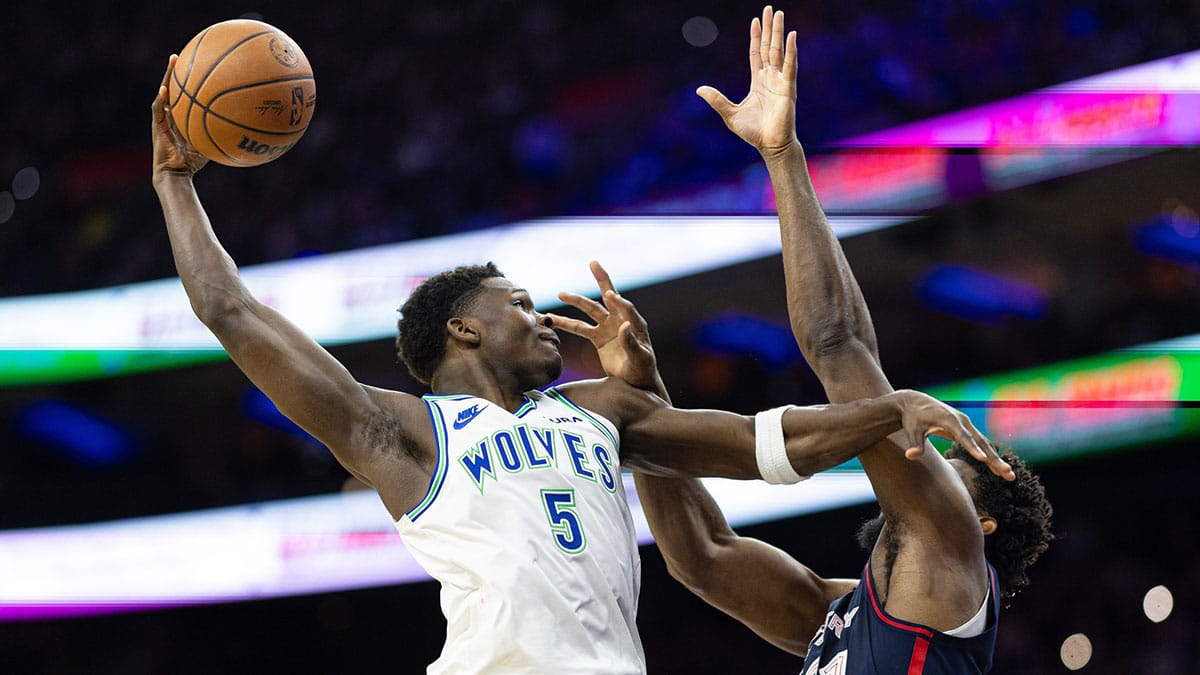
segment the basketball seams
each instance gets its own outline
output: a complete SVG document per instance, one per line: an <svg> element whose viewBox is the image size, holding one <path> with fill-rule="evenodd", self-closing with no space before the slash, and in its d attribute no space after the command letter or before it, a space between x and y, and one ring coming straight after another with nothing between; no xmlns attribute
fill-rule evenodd
<svg viewBox="0 0 1200 675"><path fill-rule="evenodd" d="M293 81L314 80L314 75L296 75L253 82L233 87L220 91L212 96L205 107L211 108L212 104L221 97L233 92L244 90L259 86Z"/></svg>
<svg viewBox="0 0 1200 675"><path fill-rule="evenodd" d="M207 108L202 106L205 114L201 117L202 127L211 144L223 155L228 158L236 164L240 165L236 158L227 153L216 141L209 130L208 125L208 116L213 112Z"/></svg>
<svg viewBox="0 0 1200 675"><path fill-rule="evenodd" d="M171 103L172 108L181 99L186 90L186 85L190 77L195 62L196 56L205 38L213 27L210 26L200 33L195 39L195 44L189 56L187 67L184 78L180 81L177 68L172 68L172 76L180 90L180 96L175 101ZM178 66L178 60L175 65Z"/></svg>
<svg viewBox="0 0 1200 675"><path fill-rule="evenodd" d="M221 63L227 57L243 45L250 41L263 35L278 33L276 30L265 30L248 35L232 45L223 53L213 60L204 76L196 86L195 96L198 97L201 90L213 73Z"/></svg>
<svg viewBox="0 0 1200 675"><path fill-rule="evenodd" d="M180 86L181 92L186 93L186 85L190 77L195 60L204 39L212 29L211 26L203 31L197 40L190 57L187 74L183 82ZM188 108L185 117L184 128L187 129L190 137L190 117L194 106L196 102L194 96L188 94L189 102Z"/></svg>

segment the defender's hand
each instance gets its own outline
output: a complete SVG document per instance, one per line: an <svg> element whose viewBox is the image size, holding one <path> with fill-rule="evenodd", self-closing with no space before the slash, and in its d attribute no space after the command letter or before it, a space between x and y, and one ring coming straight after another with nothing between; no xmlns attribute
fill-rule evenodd
<svg viewBox="0 0 1200 675"><path fill-rule="evenodd" d="M595 324L554 314L547 314L552 320L554 328L588 339L596 349L606 375L620 378L638 388L656 390L659 382L656 363L645 320L631 303L617 293L608 274L597 261L592 261L589 266L600 290L602 303L574 293L559 292L559 300L585 313Z"/></svg>
<svg viewBox="0 0 1200 675"><path fill-rule="evenodd" d="M735 105L719 91L709 86L701 86L696 92L721 116L728 127L736 134L765 155L777 154L798 143L795 131L796 79L796 32L784 35L784 15L783 11L773 12L771 6L765 6L761 21L757 17L751 22L749 56L751 75L751 88L741 103Z"/></svg>
<svg viewBox="0 0 1200 675"><path fill-rule="evenodd" d="M1008 463L1001 459L992 443L977 429L965 414L925 394L910 390L902 390L894 393L899 402L904 431L909 439L905 454L908 459L919 459L925 451L927 437L931 435L939 436L958 443L978 460L986 464L993 473L1007 480L1015 480L1015 474Z"/></svg>
<svg viewBox="0 0 1200 675"><path fill-rule="evenodd" d="M165 75L152 105L153 174L155 178L169 174L192 176L209 161L182 138L175 125L168 102L168 84L178 56L171 54Z"/></svg>

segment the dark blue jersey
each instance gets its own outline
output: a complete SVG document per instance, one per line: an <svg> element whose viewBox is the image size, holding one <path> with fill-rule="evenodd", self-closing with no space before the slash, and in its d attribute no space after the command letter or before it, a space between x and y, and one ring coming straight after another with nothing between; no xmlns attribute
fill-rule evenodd
<svg viewBox="0 0 1200 675"><path fill-rule="evenodd" d="M801 675L960 675L987 672L991 667L999 615L998 590L994 569L988 564L990 591L988 599L988 622L983 634L968 638L958 638L888 615L879 602L868 563L864 569L857 589L832 602L824 622L810 643Z"/></svg>

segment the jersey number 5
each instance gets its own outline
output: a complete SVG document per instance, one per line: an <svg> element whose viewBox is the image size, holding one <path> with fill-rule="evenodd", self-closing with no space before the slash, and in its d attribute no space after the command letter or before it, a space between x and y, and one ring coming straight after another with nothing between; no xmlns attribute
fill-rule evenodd
<svg viewBox="0 0 1200 675"><path fill-rule="evenodd" d="M575 502L574 490L542 490L541 495L544 503L552 534L559 549L569 554L577 554L583 551L586 545L586 538L577 515L574 510Z"/></svg>

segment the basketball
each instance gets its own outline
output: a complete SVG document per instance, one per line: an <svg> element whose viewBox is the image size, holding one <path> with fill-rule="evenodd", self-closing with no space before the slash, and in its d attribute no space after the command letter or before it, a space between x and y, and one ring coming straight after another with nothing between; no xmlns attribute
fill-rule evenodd
<svg viewBox="0 0 1200 675"><path fill-rule="evenodd" d="M303 136L312 118L316 99L315 82L310 64L298 45L279 29L259 21L240 19L217 23L199 33L180 52L168 84L168 99L173 119L182 137L210 160L229 166L242 167L262 165L283 155Z"/></svg>

